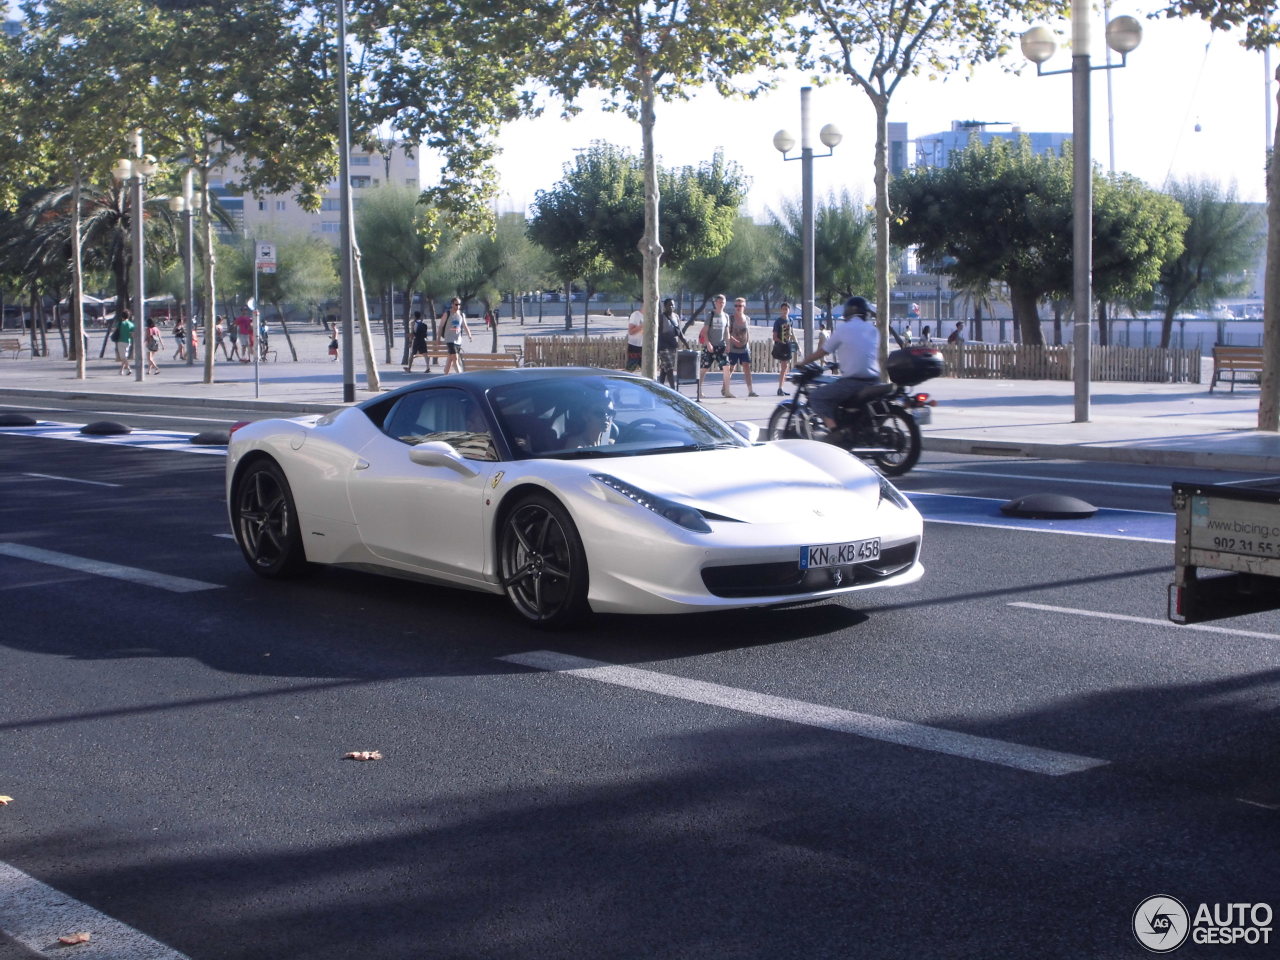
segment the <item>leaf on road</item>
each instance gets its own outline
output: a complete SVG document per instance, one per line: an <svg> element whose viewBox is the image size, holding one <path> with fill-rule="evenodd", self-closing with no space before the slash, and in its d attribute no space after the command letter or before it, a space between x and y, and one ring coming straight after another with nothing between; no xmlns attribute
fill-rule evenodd
<svg viewBox="0 0 1280 960"><path fill-rule="evenodd" d="M371 751L356 751L345 754L344 759L349 759L361 761L382 760L382 754L376 749Z"/></svg>
<svg viewBox="0 0 1280 960"><path fill-rule="evenodd" d="M88 943L91 939L91 934L88 932L78 932L70 935L60 936L58 939L61 944L70 946L84 943Z"/></svg>
<svg viewBox="0 0 1280 960"><path fill-rule="evenodd" d="M9 796L0 796L0 806L5 806L12 802L13 798Z"/></svg>

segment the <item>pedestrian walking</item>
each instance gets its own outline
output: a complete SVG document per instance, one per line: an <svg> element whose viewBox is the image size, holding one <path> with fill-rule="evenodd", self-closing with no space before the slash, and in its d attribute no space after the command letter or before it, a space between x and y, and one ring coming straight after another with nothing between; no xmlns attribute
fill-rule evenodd
<svg viewBox="0 0 1280 960"><path fill-rule="evenodd" d="M626 358L625 369L630 372L639 370L642 360L644 316L642 310L636 310L631 313L628 322L626 348Z"/></svg>
<svg viewBox="0 0 1280 960"><path fill-rule="evenodd" d="M329 329L330 338L328 346L328 353L332 362L336 362L339 354L339 343L336 329Z"/></svg>
<svg viewBox="0 0 1280 960"><path fill-rule="evenodd" d="M706 372L713 367L723 372L722 396L731 398L735 396L729 390L730 376L727 366L728 360L726 353L729 324L729 317L724 311L726 297L721 293L713 298L713 309L699 332L698 340L702 348L701 363L699 375L699 395L701 395Z"/></svg>
<svg viewBox="0 0 1280 960"><path fill-rule="evenodd" d="M214 333L215 341L214 351L221 347L224 359L230 360L231 358L228 352L225 320L221 315L217 315L215 319Z"/></svg>
<svg viewBox="0 0 1280 960"><path fill-rule="evenodd" d="M947 342L951 344L964 344L965 340L964 329L964 321L958 321L954 329L947 338Z"/></svg>
<svg viewBox="0 0 1280 960"><path fill-rule="evenodd" d="M120 374L125 375L130 375L130 354L135 326L132 320L131 311L127 308L123 308L120 312L115 331L111 334L116 346L116 358L120 365Z"/></svg>
<svg viewBox="0 0 1280 960"><path fill-rule="evenodd" d="M446 345L448 353L443 375L448 375L455 366L462 372L460 336L465 332L469 342L474 341L461 308L461 301L455 297L451 302L443 321L442 339Z"/></svg>
<svg viewBox="0 0 1280 960"><path fill-rule="evenodd" d="M172 359L185 361L186 357L186 343L187 339L185 323L180 317L176 322L174 327L175 349Z"/></svg>
<svg viewBox="0 0 1280 960"><path fill-rule="evenodd" d="M156 362L156 355L162 348L162 341L160 331L154 319L147 322L145 341L147 368L147 374L157 374L161 371Z"/></svg>
<svg viewBox="0 0 1280 960"><path fill-rule="evenodd" d="M786 376L791 366L794 356L798 351L798 345L790 319L790 304L784 300L780 305L780 314L773 324L772 337L772 355L779 365L777 396L787 395L783 388Z"/></svg>
<svg viewBox="0 0 1280 960"><path fill-rule="evenodd" d="M727 378L731 377L735 366L742 369L749 397L758 397L753 387L751 366L749 320L746 314L746 300L742 298L735 298L734 311L729 321L728 344L727 358L728 362L728 371Z"/></svg>
<svg viewBox="0 0 1280 960"><path fill-rule="evenodd" d="M430 364L430 359L428 351L429 326L422 316L421 311L414 311L414 320L411 330L411 343L409 354L408 365L403 368L407 372L411 372L414 359L419 356L424 358L424 367L429 370Z"/></svg>
<svg viewBox="0 0 1280 960"><path fill-rule="evenodd" d="M658 383L665 383L673 389L678 389L678 380L676 372L678 346L689 348L680 327L680 315L675 312L675 300L669 297L663 300L662 307L658 322L657 341L659 375Z"/></svg>
<svg viewBox="0 0 1280 960"><path fill-rule="evenodd" d="M252 362L254 345L254 325L252 317L247 313L242 313L236 317L234 322L236 333L233 340L240 347L240 359L242 363Z"/></svg>

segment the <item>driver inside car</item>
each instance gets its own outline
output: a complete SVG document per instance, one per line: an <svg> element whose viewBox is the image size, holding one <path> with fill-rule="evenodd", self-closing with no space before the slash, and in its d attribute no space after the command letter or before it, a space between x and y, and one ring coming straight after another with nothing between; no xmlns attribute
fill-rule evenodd
<svg viewBox="0 0 1280 960"><path fill-rule="evenodd" d="M613 428L614 406L609 393L605 390L583 389L568 402L565 414L565 432L560 441L561 448L568 449L595 447L613 443Z"/></svg>

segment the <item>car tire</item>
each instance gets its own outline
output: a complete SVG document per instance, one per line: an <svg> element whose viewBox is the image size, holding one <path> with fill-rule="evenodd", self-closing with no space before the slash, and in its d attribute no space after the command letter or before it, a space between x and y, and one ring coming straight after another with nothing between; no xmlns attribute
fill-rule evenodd
<svg viewBox="0 0 1280 960"><path fill-rule="evenodd" d="M532 494L522 498L504 518L499 540L499 571L502 585L515 611L531 625L547 628L563 628L579 620L589 611L587 596L589 579L587 559L574 523L562 505L553 497L543 494Z"/></svg>
<svg viewBox="0 0 1280 960"><path fill-rule="evenodd" d="M296 508L289 484L281 469L274 461L263 459L248 466L237 479L231 495L232 522L234 535L250 568L264 578L279 579L300 575L308 570Z"/></svg>

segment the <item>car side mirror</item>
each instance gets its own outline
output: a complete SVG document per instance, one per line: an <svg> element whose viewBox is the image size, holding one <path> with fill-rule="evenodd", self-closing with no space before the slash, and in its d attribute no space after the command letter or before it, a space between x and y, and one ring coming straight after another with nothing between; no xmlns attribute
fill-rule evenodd
<svg viewBox="0 0 1280 960"><path fill-rule="evenodd" d="M733 430L747 440L748 443L754 444L759 442L761 430L758 424L747 421L734 421L730 425Z"/></svg>
<svg viewBox="0 0 1280 960"><path fill-rule="evenodd" d="M442 441L431 441L412 446L409 455L411 462L427 467L445 467L469 478L478 475L479 471L475 469L450 445Z"/></svg>

